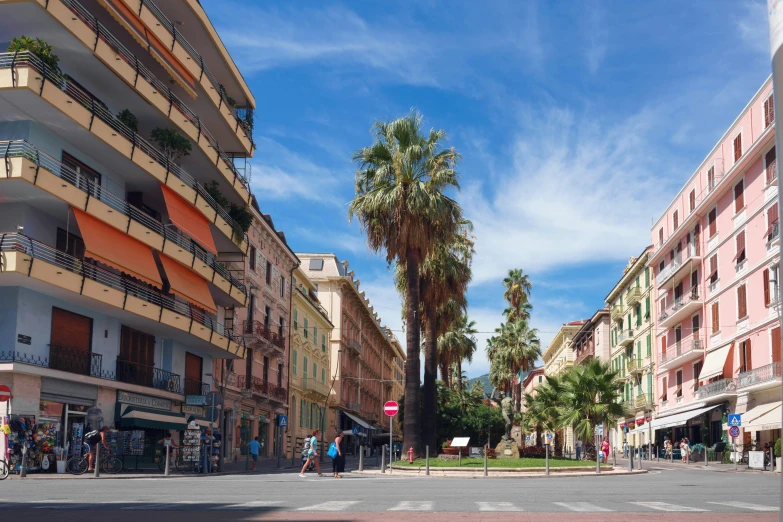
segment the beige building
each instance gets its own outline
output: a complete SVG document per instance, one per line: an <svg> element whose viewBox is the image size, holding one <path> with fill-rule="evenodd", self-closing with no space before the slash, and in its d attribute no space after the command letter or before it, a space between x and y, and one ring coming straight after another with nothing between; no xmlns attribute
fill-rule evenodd
<svg viewBox="0 0 783 522"><path fill-rule="evenodd" d="M393 333L381 325L380 319L360 287L360 283L346 261L341 261L333 254L298 253L303 271L315 286L317 295L334 326L330 341L332 374L336 376L330 404L328 431L349 430L356 426L360 427L363 438L374 428L383 429L389 425L382 408L385 401L400 398L394 394L396 385L398 392L402 385L394 370L399 371L401 364L394 362L396 358L404 363L405 353Z"/></svg>
<svg viewBox="0 0 783 522"><path fill-rule="evenodd" d="M606 307L599 310L588 320L584 324L577 334L573 337L572 344L572 348L575 353L575 364L580 364L590 359L595 358L604 363L609 363L611 356L611 348L610 344L611 330L609 307Z"/></svg>
<svg viewBox="0 0 783 522"><path fill-rule="evenodd" d="M611 311L612 326L611 331L611 359L612 369L619 372L617 379L628 414L609 430L609 441L613 448L620 451L624 440L637 447L648 442L650 433L645 428L653 418L655 371L653 358L654 320L651 308L651 298L653 286L650 269L647 264L650 247L647 247L639 257L631 258L620 279L605 300Z"/></svg>
<svg viewBox="0 0 783 522"><path fill-rule="evenodd" d="M316 293L316 286L309 279L301 268L296 268L293 280L293 303L292 313L293 319L291 335L289 396L290 412L288 434L294 447L300 448L304 438L317 428L324 432L326 427L326 416L332 383L334 378L330 363L332 324Z"/></svg>

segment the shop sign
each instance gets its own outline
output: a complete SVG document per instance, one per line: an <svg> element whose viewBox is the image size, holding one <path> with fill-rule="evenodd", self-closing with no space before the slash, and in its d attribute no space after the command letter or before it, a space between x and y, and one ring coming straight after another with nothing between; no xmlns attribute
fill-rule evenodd
<svg viewBox="0 0 783 522"><path fill-rule="evenodd" d="M31 336L24 335L22 334L18 334L17 338L17 342L21 344L30 345L31 345Z"/></svg>
<svg viewBox="0 0 783 522"><path fill-rule="evenodd" d="M205 417L205 408L201 406L197 406L185 404L181 404L181 413L189 415L194 415L198 417Z"/></svg>
<svg viewBox="0 0 783 522"><path fill-rule="evenodd" d="M171 411L172 405L172 401L168 399L149 396L126 392L122 391L118 391L117 396L117 402L120 403L131 404L143 407Z"/></svg>
<svg viewBox="0 0 783 522"><path fill-rule="evenodd" d="M186 395L186 401L185 401L187 405L206 406L207 404L207 397L204 395Z"/></svg>

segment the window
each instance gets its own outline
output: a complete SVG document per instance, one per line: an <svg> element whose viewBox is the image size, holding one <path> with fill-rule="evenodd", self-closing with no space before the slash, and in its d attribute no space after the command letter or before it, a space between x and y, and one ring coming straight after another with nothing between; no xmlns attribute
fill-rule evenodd
<svg viewBox="0 0 783 522"><path fill-rule="evenodd" d="M720 333L719 310L719 304L720 303L716 302L711 305L712 334Z"/></svg>
<svg viewBox="0 0 783 522"><path fill-rule="evenodd" d="M270 329L271 315L271 310L269 306L265 306L264 326L267 331Z"/></svg>
<svg viewBox="0 0 783 522"><path fill-rule="evenodd" d="M298 330L298 310L295 309L294 312L294 329L295 331Z"/></svg>
<svg viewBox="0 0 783 522"><path fill-rule="evenodd" d="M318 337L318 330L317 326L314 326L313 329L313 342L317 347Z"/></svg>
<svg viewBox="0 0 783 522"><path fill-rule="evenodd" d="M716 221L717 213L717 209L713 208L708 215L708 222L709 238L715 237L717 230L717 225Z"/></svg>
<svg viewBox="0 0 783 522"><path fill-rule="evenodd" d="M640 303L636 305L636 326L641 326L642 320L642 316L641 309L642 311L641 303Z"/></svg>
<svg viewBox="0 0 783 522"><path fill-rule="evenodd" d="M778 228L779 216L778 207L778 203L776 202L767 210L767 221L768 227L765 234L767 238L768 243L772 241L779 233L779 230L776 234L776 228Z"/></svg>
<svg viewBox="0 0 783 522"><path fill-rule="evenodd" d="M298 354L297 350L293 350L292 369L293 375L297 377L298 371Z"/></svg>
<svg viewBox="0 0 783 522"><path fill-rule="evenodd" d="M645 286L647 289L650 285L650 271L649 267L646 267L645 270Z"/></svg>
<svg viewBox="0 0 783 522"><path fill-rule="evenodd" d="M58 227L57 232L56 245L56 249L79 259L83 259L85 252L85 245L83 239L73 234L68 232L64 229Z"/></svg>
<svg viewBox="0 0 783 522"><path fill-rule="evenodd" d="M694 387L694 391L697 391L699 388L699 376L701 371L702 365L702 361L693 364L693 371Z"/></svg>
<svg viewBox="0 0 783 522"><path fill-rule="evenodd" d="M62 156L62 164L71 169L76 176L76 185L82 190L96 197L100 195L99 188L101 185L101 174L67 153L63 151Z"/></svg>
<svg viewBox="0 0 783 522"><path fill-rule="evenodd" d="M280 276L280 290L279 288L280 293L280 297L284 297L285 293L285 278L284 276Z"/></svg>
<svg viewBox="0 0 783 522"><path fill-rule="evenodd" d="M321 383L324 384L325 384L326 375L325 372L325 368L322 368L321 371Z"/></svg>
<svg viewBox="0 0 783 522"><path fill-rule="evenodd" d="M662 402L666 402L668 398L668 379L669 378L665 377L662 380L662 393L661 398Z"/></svg>
<svg viewBox="0 0 783 522"><path fill-rule="evenodd" d="M746 287L744 284L737 287L737 300L738 320L746 318L748 314L747 310L746 291Z"/></svg>
<svg viewBox="0 0 783 522"><path fill-rule="evenodd" d="M739 213L745 207L744 198L744 181L741 181L735 185L734 190L735 213Z"/></svg>
<svg viewBox="0 0 783 522"><path fill-rule="evenodd" d="M715 186L715 175L714 166L711 166L708 170L707 175L708 185L708 189L710 193L714 188Z"/></svg>
<svg viewBox="0 0 783 522"><path fill-rule="evenodd" d="M317 379L317 364L314 362L312 366L312 377L314 380Z"/></svg>
<svg viewBox="0 0 783 522"><path fill-rule="evenodd" d="M300 399L300 427L306 427L305 424L305 401L302 399Z"/></svg>
<svg viewBox="0 0 783 522"><path fill-rule="evenodd" d="M768 268L763 269L763 285L764 305L769 306L771 302L770 285L770 273Z"/></svg>
<svg viewBox="0 0 783 522"><path fill-rule="evenodd" d="M305 356L303 358L303 376L306 380L308 376L308 358L309 357Z"/></svg>
<svg viewBox="0 0 783 522"><path fill-rule="evenodd" d="M659 230L659 245L662 245L664 242L664 232L662 226Z"/></svg>
<svg viewBox="0 0 783 522"><path fill-rule="evenodd" d="M751 349L751 343L750 338L740 343L740 372L746 372L752 370Z"/></svg>
<svg viewBox="0 0 783 522"><path fill-rule="evenodd" d="M718 281L718 271L717 254L714 255L709 258L709 271L708 279L711 285Z"/></svg>
<svg viewBox="0 0 783 522"><path fill-rule="evenodd" d="M695 189L692 189L689 195L689 212L692 212L691 213L695 210L696 204L696 194Z"/></svg>
<svg viewBox="0 0 783 522"><path fill-rule="evenodd" d="M698 270L694 270L691 275L691 295L698 299L699 283Z"/></svg>
<svg viewBox="0 0 783 522"><path fill-rule="evenodd" d="M284 339L284 334L285 328L284 323L284 319L283 317L279 317L278 331L278 335L282 341L283 337Z"/></svg>
<svg viewBox="0 0 783 522"><path fill-rule="evenodd" d="M538 383L542 383L542 377L540 374L538 377Z"/></svg>
<svg viewBox="0 0 783 522"><path fill-rule="evenodd" d="M678 370L676 373L676 391L675 395L678 399L682 397L682 389L683 377L682 370Z"/></svg>
<svg viewBox="0 0 783 522"><path fill-rule="evenodd" d="M250 246L249 255L249 269L255 271L256 269L256 249L254 246Z"/></svg>
<svg viewBox="0 0 783 522"><path fill-rule="evenodd" d="M321 338L321 342L322 352L326 352L326 338L325 334L322 334Z"/></svg>
<svg viewBox="0 0 783 522"><path fill-rule="evenodd" d="M769 185L777 179L776 152L774 145L765 155L765 170L766 184Z"/></svg>
<svg viewBox="0 0 783 522"><path fill-rule="evenodd" d="M675 230L678 228L679 224L678 216L678 212L676 209L673 213L673 229Z"/></svg>
<svg viewBox="0 0 783 522"><path fill-rule="evenodd" d="M277 372L277 386L280 388L284 387L283 386L283 366L280 362L278 365Z"/></svg>
<svg viewBox="0 0 783 522"><path fill-rule="evenodd" d="M735 162L741 158L742 154L742 135L740 132L734 139L733 143L734 159Z"/></svg>
<svg viewBox="0 0 783 522"><path fill-rule="evenodd" d="M309 270L315 271L319 271L323 270L324 263L324 259L310 259L309 262Z"/></svg>
<svg viewBox="0 0 783 522"><path fill-rule="evenodd" d="M265 279L266 283L266 284L271 286L272 276L272 266L270 261L266 261Z"/></svg>
<svg viewBox="0 0 783 522"><path fill-rule="evenodd" d="M772 361L774 363L780 363L783 350L783 344L781 336L781 331L780 327L776 327L771 330Z"/></svg>
<svg viewBox="0 0 783 522"><path fill-rule="evenodd" d="M646 356L649 357L651 356L651 335L652 334L648 333L646 339Z"/></svg>
<svg viewBox="0 0 783 522"><path fill-rule="evenodd" d="M645 319L649 319L650 317L650 306L651 308L650 300L650 296L648 295L645 299Z"/></svg>
<svg viewBox="0 0 783 522"><path fill-rule="evenodd" d="M774 100L773 95L770 95L764 103L764 127L765 129L771 125L774 121Z"/></svg>

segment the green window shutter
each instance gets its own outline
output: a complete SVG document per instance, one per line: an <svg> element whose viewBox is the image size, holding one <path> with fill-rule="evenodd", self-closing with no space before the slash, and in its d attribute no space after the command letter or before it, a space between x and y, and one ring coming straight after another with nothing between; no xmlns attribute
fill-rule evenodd
<svg viewBox="0 0 783 522"><path fill-rule="evenodd" d="M314 326L313 329L314 334L313 337L313 341L314 345L317 345L318 339L318 331L317 326Z"/></svg>
<svg viewBox="0 0 783 522"><path fill-rule="evenodd" d="M647 376L647 392L652 398L652 373L648 373Z"/></svg>
<svg viewBox="0 0 783 522"><path fill-rule="evenodd" d="M294 329L297 330L298 328L298 310L295 309L294 312Z"/></svg>
<svg viewBox="0 0 783 522"><path fill-rule="evenodd" d="M309 333L308 318L305 317L304 322L304 337L308 339Z"/></svg>
<svg viewBox="0 0 783 522"><path fill-rule="evenodd" d="M317 364L315 363L313 363L313 368L312 366L313 371L312 373L312 377L314 380L317 379Z"/></svg>
<svg viewBox="0 0 783 522"><path fill-rule="evenodd" d="M652 334L648 333L646 339L646 354L648 357L651 356L651 335Z"/></svg>
<svg viewBox="0 0 783 522"><path fill-rule="evenodd" d="M646 305L645 308L645 318L649 318L650 316L650 296L647 296L645 300Z"/></svg>
<svg viewBox="0 0 783 522"><path fill-rule="evenodd" d="M321 373L321 380L322 384L325 384L325 368L322 368Z"/></svg>
<svg viewBox="0 0 783 522"><path fill-rule="evenodd" d="M303 376L306 380L308 376L308 358L306 355L303 359Z"/></svg>
<svg viewBox="0 0 783 522"><path fill-rule="evenodd" d="M293 375L297 377L297 369L298 371L297 365L298 355L297 350L293 350Z"/></svg>
<svg viewBox="0 0 783 522"><path fill-rule="evenodd" d="M305 427L304 419L305 411L304 400L300 398L300 427Z"/></svg>
<svg viewBox="0 0 783 522"><path fill-rule="evenodd" d="M322 344L322 352L325 352L326 350L325 338L325 334L322 334L321 340Z"/></svg>
<svg viewBox="0 0 783 522"><path fill-rule="evenodd" d="M645 270L645 282L646 288L649 288L650 284L650 270L648 266Z"/></svg>

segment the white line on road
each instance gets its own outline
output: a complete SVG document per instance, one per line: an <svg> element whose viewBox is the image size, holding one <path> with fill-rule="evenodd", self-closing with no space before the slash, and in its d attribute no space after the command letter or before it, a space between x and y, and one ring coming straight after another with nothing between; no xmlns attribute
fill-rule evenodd
<svg viewBox="0 0 783 522"><path fill-rule="evenodd" d="M554 504L565 508L575 512L609 512L614 510L600 507L590 503L584 502L554 502Z"/></svg>
<svg viewBox="0 0 783 522"><path fill-rule="evenodd" d="M401 501L394 507L388 509L388 511L433 511L433 502L427 501Z"/></svg>
<svg viewBox="0 0 783 522"><path fill-rule="evenodd" d="M329 501L323 503L305 507L299 508L296 510L303 511L341 511L354 505L360 502L358 501Z"/></svg>
<svg viewBox="0 0 783 522"><path fill-rule="evenodd" d="M708 510L693 507L676 505L663 502L631 502L629 503L661 511L672 512L703 512Z"/></svg>
<svg viewBox="0 0 783 522"><path fill-rule="evenodd" d="M516 512L523 511L522 509L517 507L513 504L509 502L476 502L478 507L479 511L492 512Z"/></svg>
<svg viewBox="0 0 783 522"><path fill-rule="evenodd" d="M282 501L253 501L249 502L234 504L224 505L212 507L208 508L211 510L243 510L261 507L267 507L276 506L282 504Z"/></svg>
<svg viewBox="0 0 783 522"><path fill-rule="evenodd" d="M780 511L780 508L778 507L765 506L754 504L738 501L734 501L716 502L708 501L707 503L732 507L747 509L751 510L769 512L773 512Z"/></svg>
<svg viewBox="0 0 783 522"><path fill-rule="evenodd" d="M120 510L161 510L167 508L171 504L155 503L149 504L142 504L130 506L121 507Z"/></svg>

